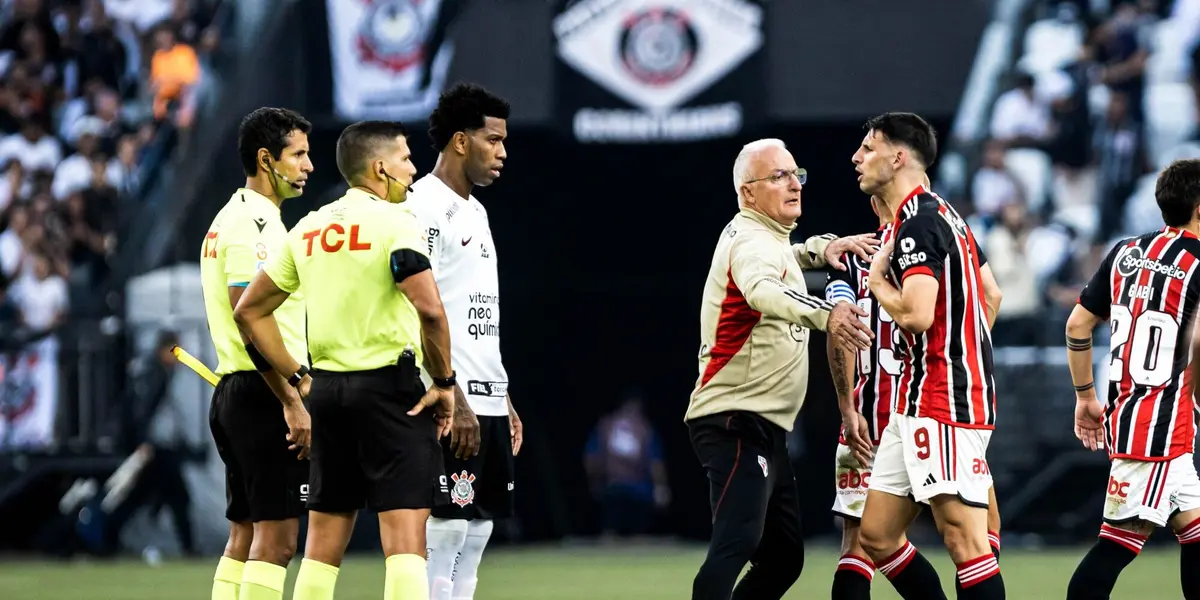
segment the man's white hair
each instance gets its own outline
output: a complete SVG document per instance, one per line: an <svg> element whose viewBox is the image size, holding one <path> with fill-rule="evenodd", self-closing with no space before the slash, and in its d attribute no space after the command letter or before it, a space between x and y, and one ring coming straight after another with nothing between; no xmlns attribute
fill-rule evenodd
<svg viewBox="0 0 1200 600"><path fill-rule="evenodd" d="M758 140L745 144L736 158L733 169L733 184L740 203L741 194L740 189L743 183L747 180L749 167L752 159L756 154L768 148L775 147L786 150L786 145L782 140L774 138L767 138Z"/></svg>

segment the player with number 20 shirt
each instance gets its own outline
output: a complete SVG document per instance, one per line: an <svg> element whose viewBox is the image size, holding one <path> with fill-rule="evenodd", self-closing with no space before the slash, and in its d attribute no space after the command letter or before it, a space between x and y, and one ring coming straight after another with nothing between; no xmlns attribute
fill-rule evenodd
<svg viewBox="0 0 1200 600"><path fill-rule="evenodd" d="M1116 243L1082 292L1066 328L1069 365L1076 392L1075 435L1091 450L1107 448L1111 463L1100 537L1075 572L1068 589L1068 599L1108 597L1121 570L1136 557L1153 529L1171 524L1181 543L1182 586L1185 598L1200 598L1200 497L1200 483L1192 456L1196 429L1196 409L1193 397L1195 336L1188 336L1200 298L1200 190L1200 160L1174 162L1158 178L1155 194L1166 228ZM1105 319L1111 326L1106 406L1097 399L1092 366L1092 330Z"/></svg>

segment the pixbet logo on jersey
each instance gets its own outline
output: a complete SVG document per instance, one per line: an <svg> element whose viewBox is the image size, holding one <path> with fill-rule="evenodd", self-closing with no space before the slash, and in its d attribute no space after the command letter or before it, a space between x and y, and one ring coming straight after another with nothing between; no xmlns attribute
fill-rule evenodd
<svg viewBox="0 0 1200 600"><path fill-rule="evenodd" d="M1162 274L1181 281L1187 274L1176 265L1162 263L1157 260L1145 258L1143 249L1135 245L1121 250L1116 259L1117 273L1125 277L1130 277L1140 270L1146 270Z"/></svg>

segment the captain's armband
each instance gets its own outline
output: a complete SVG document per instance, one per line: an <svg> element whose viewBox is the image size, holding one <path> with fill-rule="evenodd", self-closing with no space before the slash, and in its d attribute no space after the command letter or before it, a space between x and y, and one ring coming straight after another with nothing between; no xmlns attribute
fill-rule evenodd
<svg viewBox="0 0 1200 600"><path fill-rule="evenodd" d="M401 283L409 277L431 269L431 264L428 257L412 249L402 248L392 252L390 256L390 267L393 279L397 283Z"/></svg>

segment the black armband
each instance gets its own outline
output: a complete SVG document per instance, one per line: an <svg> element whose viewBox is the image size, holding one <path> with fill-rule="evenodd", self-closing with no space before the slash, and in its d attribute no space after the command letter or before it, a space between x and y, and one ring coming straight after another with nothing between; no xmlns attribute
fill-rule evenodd
<svg viewBox="0 0 1200 600"><path fill-rule="evenodd" d="M1084 351L1092 348L1092 337L1082 338L1075 338L1067 335L1066 340L1066 346L1069 351Z"/></svg>
<svg viewBox="0 0 1200 600"><path fill-rule="evenodd" d="M244 345L250 360L258 372L267 372L273 369L272 368L269 362L257 349L252 343Z"/></svg>
<svg viewBox="0 0 1200 600"><path fill-rule="evenodd" d="M1078 393L1084 392L1090 390L1094 388L1094 381L1083 385L1075 385L1074 388L1075 392Z"/></svg>
<svg viewBox="0 0 1200 600"><path fill-rule="evenodd" d="M409 277L430 269L431 265L428 257L412 249L403 248L393 251L390 256L390 267L393 279L397 283L401 283Z"/></svg>

